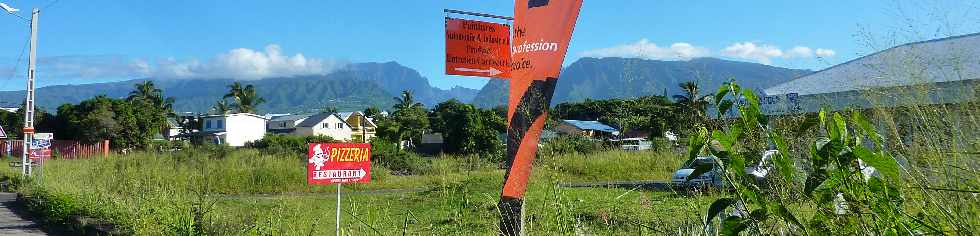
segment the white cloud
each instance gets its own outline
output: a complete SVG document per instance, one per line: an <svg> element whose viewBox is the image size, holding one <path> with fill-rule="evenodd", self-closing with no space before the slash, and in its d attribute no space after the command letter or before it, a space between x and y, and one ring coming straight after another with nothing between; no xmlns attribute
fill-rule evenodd
<svg viewBox="0 0 980 236"><path fill-rule="evenodd" d="M767 65L772 64L772 58L794 59L801 58L813 58L814 56L823 57L829 57L835 55L834 50L820 48L814 49L803 46L797 46L785 51L776 46L767 44L758 44L751 42L739 42L731 45L720 51L722 55L740 59L744 59L754 61Z"/></svg>
<svg viewBox="0 0 980 236"><path fill-rule="evenodd" d="M180 61L170 58L158 61L153 65L141 60L133 62L136 68L140 68L148 76L159 78L227 78L251 80L273 77L284 77L302 75L324 74L340 67L343 63L333 60L306 57L300 53L290 56L284 55L280 46L275 44L270 44L264 48L264 52L245 48L239 48L230 50L204 62L195 59Z"/></svg>
<svg viewBox="0 0 980 236"><path fill-rule="evenodd" d="M829 49L825 49L819 48L821 49L816 49L815 54L819 57L831 57L835 55L837 53L834 51Z"/></svg>
<svg viewBox="0 0 980 236"><path fill-rule="evenodd" d="M750 42L742 42L740 43L736 43L727 47L721 51L721 54L728 56L756 61L763 64L771 64L771 58L784 56L782 50L775 46L764 44L760 45Z"/></svg>
<svg viewBox="0 0 980 236"><path fill-rule="evenodd" d="M688 60L693 58L709 56L711 51L702 47L698 47L688 43L681 42L675 43L667 47L662 47L650 42L646 39L641 39L638 42L610 47L591 50L580 53L585 57L595 57L599 58L608 57L640 58L645 59L668 60Z"/></svg>
<svg viewBox="0 0 980 236"><path fill-rule="evenodd" d="M808 58L813 56L813 51L811 48L807 47L799 46L797 46L787 51L785 55L786 58Z"/></svg>

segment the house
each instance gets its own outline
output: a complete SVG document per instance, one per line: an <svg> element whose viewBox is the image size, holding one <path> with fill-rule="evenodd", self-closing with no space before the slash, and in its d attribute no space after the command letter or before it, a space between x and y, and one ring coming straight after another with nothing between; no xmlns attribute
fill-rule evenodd
<svg viewBox="0 0 980 236"><path fill-rule="evenodd" d="M336 140L343 141L351 141L353 132L352 126L335 113L320 113L308 117L296 124L292 133L293 135L304 136L318 136L316 135L328 136Z"/></svg>
<svg viewBox="0 0 980 236"><path fill-rule="evenodd" d="M569 135L578 135L593 139L607 139L619 135L619 131L616 129L610 126L597 121L567 120L563 120L557 127L556 130L561 133Z"/></svg>
<svg viewBox="0 0 980 236"><path fill-rule="evenodd" d="M304 121L304 120L312 115L300 115L282 114L284 115L271 116L266 128L268 133L279 134L290 134L294 132L297 125Z"/></svg>
<svg viewBox="0 0 980 236"><path fill-rule="evenodd" d="M176 119L171 118L167 118L167 127L163 132L163 138L164 138L171 141L178 140L180 135L184 132L184 129Z"/></svg>
<svg viewBox="0 0 980 236"><path fill-rule="evenodd" d="M267 119L265 117L249 113L236 113L234 114L228 114L212 115L203 117L202 126L202 130L197 134L204 137L205 141L237 147L244 146L246 142L261 140L265 136Z"/></svg>
<svg viewBox="0 0 980 236"><path fill-rule="evenodd" d="M372 118L365 116L363 112L357 111L352 112L346 112L338 113L339 116L352 127L352 141L369 141L376 136L376 131L377 125L374 123Z"/></svg>

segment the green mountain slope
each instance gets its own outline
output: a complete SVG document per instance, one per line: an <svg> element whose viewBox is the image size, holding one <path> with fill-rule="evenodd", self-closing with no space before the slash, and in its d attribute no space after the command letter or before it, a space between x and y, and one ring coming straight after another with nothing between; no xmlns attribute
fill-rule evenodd
<svg viewBox="0 0 980 236"><path fill-rule="evenodd" d="M563 69L552 104L590 99L626 98L653 95L665 95L670 96L682 93L677 84L687 81L697 81L704 92L714 91L724 82L733 76L741 85L758 90L784 82L811 72L807 70L797 70L770 66L754 63L731 61L713 58L701 58L688 61L667 61L621 58L582 58ZM491 80L478 94L473 100L474 104L483 107L490 107L506 104L508 85L506 80Z"/></svg>

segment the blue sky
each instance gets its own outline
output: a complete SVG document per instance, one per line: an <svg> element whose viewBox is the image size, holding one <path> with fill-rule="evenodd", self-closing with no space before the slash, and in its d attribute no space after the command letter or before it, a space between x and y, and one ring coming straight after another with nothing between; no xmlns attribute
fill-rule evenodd
<svg viewBox="0 0 980 236"><path fill-rule="evenodd" d="M461 1L455 0L395 1L160 1L0 0L21 10L20 15L29 16L31 7L43 7L39 23L39 85L91 83L148 77L201 78L224 76L252 79L273 76L325 73L349 63L394 61L417 70L435 86L445 88L456 86L480 88L488 79L444 75L443 8L477 11L501 15L513 15L511 1ZM583 56L612 56L675 60L706 56L762 63L791 68L820 69L901 43L968 33L980 32L980 4L972 1L927 1L883 0L851 1L663 1L585 0L565 65ZM23 88L26 55L12 72L28 36L27 23L15 17L2 13L0 24L0 90L18 90Z"/></svg>

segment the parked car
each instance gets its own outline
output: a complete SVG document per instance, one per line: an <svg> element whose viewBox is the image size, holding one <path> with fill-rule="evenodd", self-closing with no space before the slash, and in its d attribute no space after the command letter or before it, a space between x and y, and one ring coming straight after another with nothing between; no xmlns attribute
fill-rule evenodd
<svg viewBox="0 0 980 236"><path fill-rule="evenodd" d="M717 158L713 156L708 155L706 156L698 156L692 161L684 163L674 174L671 180L672 185L676 188L680 188L685 189L710 187L721 188L728 187L724 180L723 171L716 163ZM771 160L774 155L778 154L778 150L768 150L763 153L763 156L759 162L753 165L746 166L744 170L746 174L754 177L757 184L763 184L767 176L774 169ZM688 176L692 174L695 168L704 164L708 164L712 165L712 169L700 175L688 180Z"/></svg>
<svg viewBox="0 0 980 236"><path fill-rule="evenodd" d="M690 188L719 187L719 188L723 186L723 172L716 163L717 158L713 156L698 156L692 161L684 163L674 174L671 181L673 187L685 189ZM705 165L706 164L713 165L711 170L689 180L688 179L697 166Z"/></svg>

